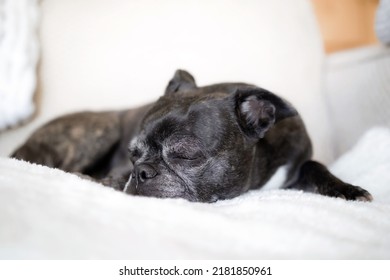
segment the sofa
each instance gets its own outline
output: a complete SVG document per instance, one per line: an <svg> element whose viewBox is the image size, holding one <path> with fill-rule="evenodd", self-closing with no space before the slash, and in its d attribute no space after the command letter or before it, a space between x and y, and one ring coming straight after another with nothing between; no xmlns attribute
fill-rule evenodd
<svg viewBox="0 0 390 280"><path fill-rule="evenodd" d="M40 17L38 39L40 57L36 74L35 115L28 122L0 133L0 259L239 259L390 259L390 193L388 172L390 165L390 134L387 110L376 105L389 101L388 67L390 54L388 48L382 45L326 57L311 2L304 0L185 1L62 0L47 0L37 3ZM176 69L185 69L193 74L198 84L240 81L258 85L276 93L290 101L302 115L314 145L314 158L326 164L340 178L365 188L375 196L372 203L349 201L290 190L256 190L234 199L208 204L187 202L181 199L165 199L133 197L62 171L8 158L9 154L26 140L35 129L49 120L63 114L86 110L108 110L135 107L155 100L159 97ZM375 75L359 68L370 61L361 57L380 59ZM374 90L368 99L366 90L381 86L379 90Z"/></svg>

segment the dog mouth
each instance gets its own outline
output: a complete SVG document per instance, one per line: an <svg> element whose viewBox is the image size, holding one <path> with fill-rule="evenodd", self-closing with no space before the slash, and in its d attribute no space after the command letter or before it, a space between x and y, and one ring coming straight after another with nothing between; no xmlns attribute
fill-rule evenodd
<svg viewBox="0 0 390 280"><path fill-rule="evenodd" d="M141 183L137 178L134 173L131 173L122 191L126 194L137 196L153 197L162 198L182 198L193 202L197 202L202 201L197 196L191 192L186 184L179 184L171 182L171 184L167 183L157 182L146 182Z"/></svg>

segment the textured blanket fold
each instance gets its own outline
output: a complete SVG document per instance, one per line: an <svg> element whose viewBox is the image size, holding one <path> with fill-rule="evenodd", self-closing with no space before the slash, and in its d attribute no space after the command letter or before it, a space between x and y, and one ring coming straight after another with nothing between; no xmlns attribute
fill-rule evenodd
<svg viewBox="0 0 390 280"><path fill-rule="evenodd" d="M193 203L180 199L162 199L130 196L82 179L62 171L6 158L0 158L0 259L70 259L74 258L101 259L173 259L177 258L196 259L227 259L246 258L269 259L390 259L390 152L390 131L386 129L374 129L365 135L353 150L341 158L331 167L332 171L343 179L366 188L374 195L374 203L349 201L296 191L276 190L258 190L249 192L237 198L211 204Z"/></svg>

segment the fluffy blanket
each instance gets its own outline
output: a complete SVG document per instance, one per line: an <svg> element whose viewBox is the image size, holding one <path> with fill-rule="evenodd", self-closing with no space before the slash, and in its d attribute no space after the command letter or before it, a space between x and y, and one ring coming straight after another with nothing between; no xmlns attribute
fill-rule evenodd
<svg viewBox="0 0 390 280"><path fill-rule="evenodd" d="M354 148L338 160L331 168L336 175L354 184L363 186L374 195L373 203L349 201L296 191L274 190L256 190L234 199L211 204L193 203L180 199L161 199L129 196L58 170L5 158L0 159L0 258L5 259L80 259L162 259L166 258L215 259L257 258L262 259L390 259L390 130L380 128L369 131Z"/></svg>

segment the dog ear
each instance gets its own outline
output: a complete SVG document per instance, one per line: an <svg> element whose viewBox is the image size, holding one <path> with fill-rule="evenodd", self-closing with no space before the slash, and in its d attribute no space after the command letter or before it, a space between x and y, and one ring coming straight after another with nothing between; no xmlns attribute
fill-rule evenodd
<svg viewBox="0 0 390 280"><path fill-rule="evenodd" d="M165 95L177 92L180 90L184 90L193 89L197 87L195 81L195 80L191 74L184 70L178 70L177 69L173 77L168 84L165 91Z"/></svg>
<svg viewBox="0 0 390 280"><path fill-rule="evenodd" d="M288 102L266 90L254 87L246 88L237 89L233 96L234 100L235 112L240 126L244 133L250 137L255 138L263 138L265 134L274 124L283 119L297 115L297 111Z"/></svg>

